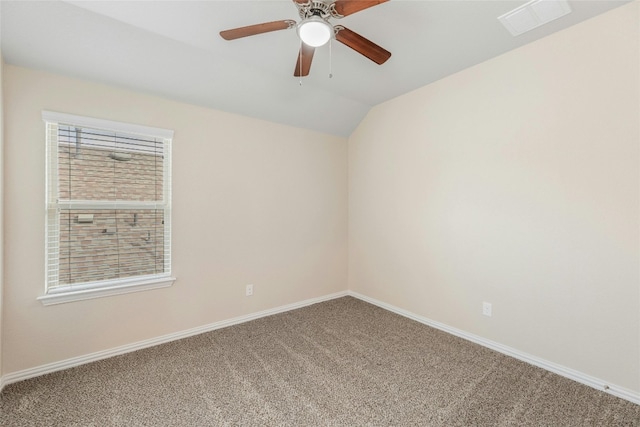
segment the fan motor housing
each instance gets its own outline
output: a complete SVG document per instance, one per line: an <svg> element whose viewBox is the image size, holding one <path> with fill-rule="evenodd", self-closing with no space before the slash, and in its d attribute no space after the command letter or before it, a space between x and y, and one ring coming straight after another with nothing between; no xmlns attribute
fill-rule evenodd
<svg viewBox="0 0 640 427"><path fill-rule="evenodd" d="M303 20L309 18L313 16L317 16L323 19L334 18L342 18L343 16L339 14L335 11L335 7L334 3L328 4L323 1L311 0L306 3L301 4L296 2L295 3L299 11L299 15Z"/></svg>

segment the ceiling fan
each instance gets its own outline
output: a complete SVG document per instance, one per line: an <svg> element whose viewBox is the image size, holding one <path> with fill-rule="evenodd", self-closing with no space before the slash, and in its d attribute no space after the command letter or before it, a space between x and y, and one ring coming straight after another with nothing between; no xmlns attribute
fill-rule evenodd
<svg viewBox="0 0 640 427"><path fill-rule="evenodd" d="M339 19L385 2L389 0L293 0L302 20L298 24L293 20L274 21L227 30L219 32L226 41L275 31L295 28L302 42L294 73L295 77L307 76L310 70L315 48L326 44L332 37L378 64L382 64L389 59L391 53L371 41L341 25L333 25L329 23L329 19Z"/></svg>

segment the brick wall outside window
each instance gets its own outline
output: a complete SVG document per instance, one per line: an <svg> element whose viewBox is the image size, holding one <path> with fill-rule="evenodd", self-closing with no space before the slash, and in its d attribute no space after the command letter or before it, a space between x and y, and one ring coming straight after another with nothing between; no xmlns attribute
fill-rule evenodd
<svg viewBox="0 0 640 427"><path fill-rule="evenodd" d="M62 210L60 215L59 278L60 285L162 273L164 268L164 239L163 210L147 209L119 210ZM130 153L131 161L118 161L108 157L112 150L81 147L77 152L75 146L61 146L59 150L59 190L60 200L107 200L150 201L162 199L163 158L152 154ZM93 223L78 223L79 214L93 214Z"/></svg>

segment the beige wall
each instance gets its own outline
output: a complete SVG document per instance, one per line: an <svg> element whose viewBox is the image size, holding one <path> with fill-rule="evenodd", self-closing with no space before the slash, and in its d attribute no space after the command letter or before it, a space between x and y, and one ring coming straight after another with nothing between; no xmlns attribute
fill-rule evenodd
<svg viewBox="0 0 640 427"><path fill-rule="evenodd" d="M5 235L4 374L199 326L347 289L347 147L345 139L183 104L109 87L8 65L4 69L6 130ZM41 118L42 109L173 129L173 271L178 281L170 288L45 307L35 299L44 292L44 125ZM253 297L244 297L245 284L255 284Z"/></svg>
<svg viewBox="0 0 640 427"><path fill-rule="evenodd" d="M349 140L349 289L417 314L635 391L640 391L639 180L639 4L634 2L373 108ZM493 303L493 317L481 316L482 301Z"/></svg>

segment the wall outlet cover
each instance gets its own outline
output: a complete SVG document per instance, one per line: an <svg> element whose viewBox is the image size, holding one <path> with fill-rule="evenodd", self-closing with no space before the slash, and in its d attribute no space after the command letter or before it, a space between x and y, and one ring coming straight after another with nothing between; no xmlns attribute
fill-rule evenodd
<svg viewBox="0 0 640 427"><path fill-rule="evenodd" d="M482 309L482 311L483 315L488 316L492 316L492 304L487 302L483 302Z"/></svg>

